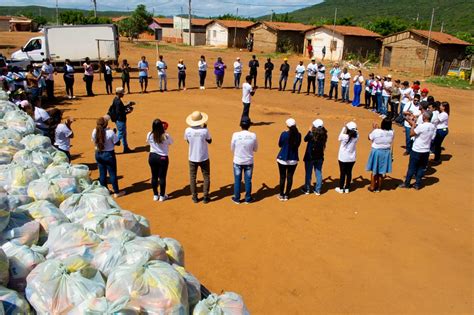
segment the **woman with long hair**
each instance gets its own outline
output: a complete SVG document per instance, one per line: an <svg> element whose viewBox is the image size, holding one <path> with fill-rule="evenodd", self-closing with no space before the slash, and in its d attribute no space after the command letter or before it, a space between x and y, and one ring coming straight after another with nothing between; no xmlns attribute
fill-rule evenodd
<svg viewBox="0 0 474 315"><path fill-rule="evenodd" d="M200 59L198 63L198 67L200 82L200 89L203 90L205 89L205 81L207 74L207 70L208 66L204 55L201 55Z"/></svg>
<svg viewBox="0 0 474 315"><path fill-rule="evenodd" d="M87 96L94 96L92 89L93 82L94 78L94 69L89 57L85 57L85 61L83 64L84 71L84 75L83 79L85 82L86 86Z"/></svg>
<svg viewBox="0 0 474 315"><path fill-rule="evenodd" d="M435 153L434 161L439 163L441 160L442 142L443 144L444 139L448 134L449 130L448 129L448 125L450 110L450 104L447 102L442 102L439 107L439 113L437 118L436 131L436 135L433 143L434 147L434 155Z"/></svg>
<svg viewBox="0 0 474 315"><path fill-rule="evenodd" d="M356 160L356 145L358 141L359 137L357 129L357 126L355 122L348 122L342 129L338 139L340 142L340 146L339 150L338 159L340 171L340 179L339 186L335 190L339 193L349 193L351 181L352 181L352 170Z"/></svg>
<svg viewBox="0 0 474 315"><path fill-rule="evenodd" d="M371 183L368 190L372 192L380 192L384 176L392 171L392 151L391 149L394 137L394 133L392 129L392 122L390 118L384 118L381 123L380 127L376 124L373 125L373 129L368 138L372 143L371 147L372 147L366 167L366 170L372 172L371 177Z"/></svg>
<svg viewBox="0 0 474 315"><path fill-rule="evenodd" d="M282 132L279 139L279 144L280 150L276 160L278 165L280 178L278 199L281 201L287 201L292 188L293 178L299 160L298 153L298 149L301 143L301 135L297 129L296 122L293 118L286 119L287 130ZM286 190L285 187L285 181L286 183Z"/></svg>
<svg viewBox="0 0 474 315"><path fill-rule="evenodd" d="M117 171L117 163L114 148L119 141L118 137L114 130L107 129L109 117L105 116L98 119L96 123L96 127L92 133L92 140L95 145L95 158L98 165L99 173L99 181L102 186L107 187L107 172L109 173L110 181L112 185L115 199L124 195L125 195L125 191L120 191L118 186Z"/></svg>
<svg viewBox="0 0 474 315"><path fill-rule="evenodd" d="M168 199L168 195L165 194L166 186L166 179L169 162L168 154L169 152L169 145L173 144L173 139L171 137L166 131L168 124L159 119L155 119L152 124L152 131L148 133L146 141L150 146L150 152L148 161L151 171L151 182L154 196L152 200L162 202ZM160 191L158 194L158 182L160 186Z"/></svg>
<svg viewBox="0 0 474 315"><path fill-rule="evenodd" d="M308 143L307 145L304 157L305 167L305 184L303 190L303 194L309 194L311 185L312 173L314 168L316 180L316 185L314 192L318 197L321 193L322 183L322 167L324 159L324 152L328 136L326 128L325 128L321 119L316 119L312 124L308 133L303 140Z"/></svg>

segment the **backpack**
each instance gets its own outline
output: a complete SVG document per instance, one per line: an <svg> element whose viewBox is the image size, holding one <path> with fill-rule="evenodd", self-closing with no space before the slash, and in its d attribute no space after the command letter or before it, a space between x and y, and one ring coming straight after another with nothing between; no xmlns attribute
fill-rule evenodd
<svg viewBox="0 0 474 315"><path fill-rule="evenodd" d="M110 117L111 121L115 123L117 120L117 113L115 104L113 103L109 108L107 114Z"/></svg>

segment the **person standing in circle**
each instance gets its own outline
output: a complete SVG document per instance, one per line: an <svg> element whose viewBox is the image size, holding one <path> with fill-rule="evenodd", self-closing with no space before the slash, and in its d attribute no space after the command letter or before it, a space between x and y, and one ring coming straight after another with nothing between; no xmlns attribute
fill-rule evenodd
<svg viewBox="0 0 474 315"><path fill-rule="evenodd" d="M148 133L146 141L150 146L150 150L148 162L151 170L151 183L154 196L153 195L153 200L162 202L170 198L166 194L166 178L169 164L169 160L168 156L169 152L169 146L173 143L173 139L171 137L166 131L168 124L159 119L155 119L152 124L152 131ZM158 194L158 182L160 187L160 191Z"/></svg>
<svg viewBox="0 0 474 315"><path fill-rule="evenodd" d="M245 117L249 119L250 119L249 114L251 102L251 97L255 94L257 87L252 87L251 84L252 80L252 76L248 75L246 77L246 81L242 86L242 94L243 110L241 118L242 121Z"/></svg>
<svg viewBox="0 0 474 315"><path fill-rule="evenodd" d="M121 68L122 74L121 72L122 87L124 90L125 92L125 87L127 87L128 93L129 95L130 93L130 71L131 69L129 64L128 63L127 59L124 59L122 63Z"/></svg>
<svg viewBox="0 0 474 315"><path fill-rule="evenodd" d="M147 61L145 56L141 56L141 60L138 64L139 76L139 80L141 89L141 93L147 93L148 81L148 76L149 66L148 61Z"/></svg>
<svg viewBox="0 0 474 315"><path fill-rule="evenodd" d="M259 62L256 57L256 55L253 55L252 58L253 59L249 61L249 66L250 72L249 74L251 75L254 82L253 87L257 86L257 76L258 72Z"/></svg>
<svg viewBox="0 0 474 315"><path fill-rule="evenodd" d="M203 90L205 89L205 81L207 74L207 70L208 66L204 55L201 55L200 59L198 63L198 69L200 81L200 89Z"/></svg>
<svg viewBox="0 0 474 315"><path fill-rule="evenodd" d="M69 99L77 98L74 95L73 91L74 81L74 68L71 64L70 60L66 58L65 63L65 64L63 68L63 78L65 83L66 89L66 93Z"/></svg>
<svg viewBox="0 0 474 315"><path fill-rule="evenodd" d="M93 66L90 61L89 57L85 57L85 61L83 64L84 72L84 76L83 78L85 82L86 86L87 96L90 97L94 96L94 94L92 88L94 77L94 71Z"/></svg>
<svg viewBox="0 0 474 315"><path fill-rule="evenodd" d="M311 87L313 88L313 94L316 95L316 76L318 71L318 67L316 63L316 59L314 58L315 57L311 58L311 63L309 63L306 69L307 73L308 84L307 85L307 91L306 95L309 95Z"/></svg>
<svg viewBox="0 0 474 315"><path fill-rule="evenodd" d="M350 189L350 185L352 180L352 170L354 165L356 161L356 145L358 141L359 137L357 129L357 126L355 122L348 122L342 129L339 135L338 139L340 142L340 146L339 150L338 159L340 171L340 179L339 186L334 190L339 193L349 193Z"/></svg>
<svg viewBox="0 0 474 315"><path fill-rule="evenodd" d="M239 89L240 87L240 83L242 72L243 66L241 62L240 57L237 57L236 60L233 65L234 69L234 85L235 89Z"/></svg>
<svg viewBox="0 0 474 315"><path fill-rule="evenodd" d="M218 89L222 89L224 77L226 66L223 61L221 57L218 57L216 62L214 65L214 73L216 77L216 84Z"/></svg>
<svg viewBox="0 0 474 315"><path fill-rule="evenodd" d="M295 76L292 93L295 93L297 84L298 84L298 94L300 94L301 89L303 81L304 75L306 69L303 64L303 61L300 61L298 66L296 68L295 72Z"/></svg>
<svg viewBox="0 0 474 315"><path fill-rule="evenodd" d="M288 58L284 58L284 61L282 65L281 63L280 69L281 75L280 73L279 86L279 91L284 91L286 88L286 86L289 74L290 69L290 65L288 63ZM282 88L282 82L284 83Z"/></svg>
<svg viewBox="0 0 474 315"><path fill-rule="evenodd" d="M54 92L54 76L56 73L56 71L51 63L49 58L46 58L46 59L42 66L41 70L41 74L45 80L46 85L46 89L48 101L52 101L55 99Z"/></svg>
<svg viewBox="0 0 474 315"><path fill-rule="evenodd" d="M364 78L361 70L358 70L357 76L356 74L353 79L354 85L354 97L352 102L352 106L356 107L360 106L361 99L362 85L364 82Z"/></svg>
<svg viewBox="0 0 474 315"><path fill-rule="evenodd" d="M317 72L318 90L318 97L323 97L324 95L325 76L325 70L326 72L325 66L321 63L318 64Z"/></svg>
<svg viewBox="0 0 474 315"><path fill-rule="evenodd" d="M186 89L186 67L183 59L180 59L178 65L177 64L178 72L178 91L182 90L181 89L181 86L183 86L183 91L187 90Z"/></svg>
<svg viewBox="0 0 474 315"><path fill-rule="evenodd" d="M272 89L272 73L274 69L274 65L271 61L271 58L267 58L267 61L264 66L265 70L265 89L267 89L267 85L270 90Z"/></svg>
<svg viewBox="0 0 474 315"><path fill-rule="evenodd" d="M292 117L286 120L287 131L283 131L280 136L278 144L280 148L277 158L277 163L279 171L280 180L279 185L279 192L278 199L281 201L288 201L292 186L294 174L299 160L298 149L301 143L301 135L297 129L296 122ZM286 183L286 189L285 186L285 181Z"/></svg>
<svg viewBox="0 0 474 315"><path fill-rule="evenodd" d="M433 161L440 164L441 160L442 144L445 138L449 132L448 125L450 110L450 106L448 102L442 102L439 107L440 111L437 118L436 123L436 133L433 144L434 148L434 152L435 156Z"/></svg>
<svg viewBox="0 0 474 315"><path fill-rule="evenodd" d="M106 92L108 95L113 93L112 87L113 77L112 70L111 66L110 61L106 60L104 64L104 79L106 86Z"/></svg>
<svg viewBox="0 0 474 315"><path fill-rule="evenodd" d="M158 72L159 84L160 92L167 91L167 74L166 72L167 68L167 64L164 62L162 54L161 56L160 54L159 59L156 63L156 67Z"/></svg>
<svg viewBox="0 0 474 315"><path fill-rule="evenodd" d="M304 141L307 142L307 145L304 157L305 167L305 184L302 191L305 195L311 193L311 185L312 173L314 169L316 180L316 185L314 192L318 197L321 193L322 185L322 168L324 160L324 153L328 136L327 135L327 131L322 120L317 118L313 123L307 135L305 136Z"/></svg>

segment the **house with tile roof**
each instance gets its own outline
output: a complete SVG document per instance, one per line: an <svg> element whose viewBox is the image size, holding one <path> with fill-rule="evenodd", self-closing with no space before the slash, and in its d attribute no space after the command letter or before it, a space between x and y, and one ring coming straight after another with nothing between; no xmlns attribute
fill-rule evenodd
<svg viewBox="0 0 474 315"><path fill-rule="evenodd" d="M387 36L382 39L381 66L391 68L412 72L439 75L446 75L454 59L460 60L464 58L466 47L472 45L449 34L440 32L411 29Z"/></svg>
<svg viewBox="0 0 474 315"><path fill-rule="evenodd" d="M318 27L314 27L305 32L305 40L303 54L309 58L314 57L319 60L339 61L343 59L349 54L355 54L366 58L370 54L379 55L381 46L380 35L364 28L356 26L330 25L323 25ZM323 56L323 50L325 50L325 56ZM308 49L311 44L312 50ZM312 51L312 55L310 57L310 51Z"/></svg>
<svg viewBox="0 0 474 315"><path fill-rule="evenodd" d="M273 22L263 21L257 23L250 28L250 34L253 38L254 45L253 47L256 52L287 52L291 51L300 53L304 47L304 33L308 30L312 28L312 26L299 23Z"/></svg>
<svg viewBox="0 0 474 315"><path fill-rule="evenodd" d="M206 39L206 45L210 46L236 48L246 48L246 39L249 33L249 29L256 23L250 21L228 20L216 20L207 26Z"/></svg>

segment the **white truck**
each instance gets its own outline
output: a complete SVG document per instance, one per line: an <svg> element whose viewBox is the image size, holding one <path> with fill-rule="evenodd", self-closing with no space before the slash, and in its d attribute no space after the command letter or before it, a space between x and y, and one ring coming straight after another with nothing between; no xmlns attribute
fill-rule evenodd
<svg viewBox="0 0 474 315"><path fill-rule="evenodd" d="M92 61L108 60L113 62L118 60L120 52L119 47L119 34L116 26L111 24L103 24L101 25L85 25L63 26L48 26L44 28L44 36L40 36L32 38L19 50L13 53L11 57L12 62L29 64L31 62L37 63L42 62L47 58L55 65L63 64L66 59L70 60L73 65L80 65L87 56Z"/></svg>

